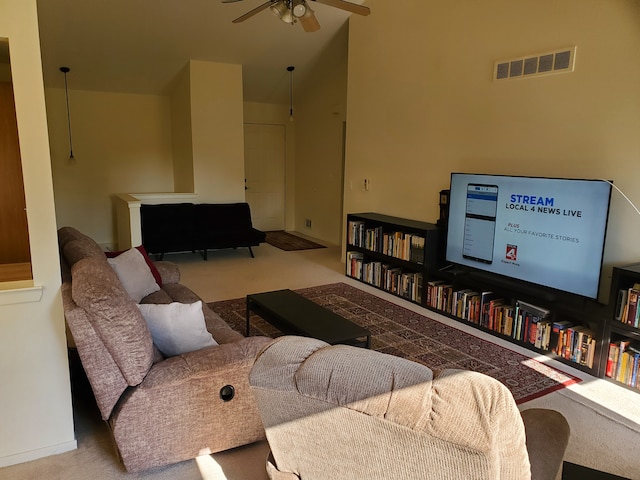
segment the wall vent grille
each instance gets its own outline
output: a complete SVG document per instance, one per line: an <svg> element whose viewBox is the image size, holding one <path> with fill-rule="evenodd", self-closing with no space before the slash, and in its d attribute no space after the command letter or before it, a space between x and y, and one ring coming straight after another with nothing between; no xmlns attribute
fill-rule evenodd
<svg viewBox="0 0 640 480"><path fill-rule="evenodd" d="M498 61L494 63L494 80L520 79L552 74L569 73L574 71L575 63L576 46L572 46L544 53L531 55L514 59Z"/></svg>

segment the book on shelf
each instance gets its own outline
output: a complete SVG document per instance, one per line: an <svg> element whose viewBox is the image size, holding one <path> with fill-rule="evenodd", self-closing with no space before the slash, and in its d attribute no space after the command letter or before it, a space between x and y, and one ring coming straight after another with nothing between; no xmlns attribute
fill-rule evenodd
<svg viewBox="0 0 640 480"><path fill-rule="evenodd" d="M397 293L399 279L402 272L399 267L392 267L385 271L385 275L384 284L383 288L388 291L392 293Z"/></svg>
<svg viewBox="0 0 640 480"><path fill-rule="evenodd" d="M441 280L434 280L427 283L427 306L439 310L449 313L451 312L452 299L453 295L453 286Z"/></svg>
<svg viewBox="0 0 640 480"><path fill-rule="evenodd" d="M619 290L616 300L614 315L614 319L635 328L640 328L640 283L635 283L633 286Z"/></svg>
<svg viewBox="0 0 640 480"><path fill-rule="evenodd" d="M346 265L347 275L360 280L362 276L363 254L359 252L348 251L346 255Z"/></svg>
<svg viewBox="0 0 640 480"><path fill-rule="evenodd" d="M475 316L475 305L480 303L479 302L480 293L474 290L470 290L462 294L462 307L461 318L470 321L477 323Z"/></svg>
<svg viewBox="0 0 640 480"><path fill-rule="evenodd" d="M621 321L625 318L627 305L628 294L629 290L627 289L620 289L617 297L614 317L616 320Z"/></svg>
<svg viewBox="0 0 640 480"><path fill-rule="evenodd" d="M365 230L364 244L363 247L369 250L377 252L383 252L383 231L381 225L373 228L369 228Z"/></svg>
<svg viewBox="0 0 640 480"><path fill-rule="evenodd" d="M640 388L638 380L640 365L640 344L627 340L620 340L615 342L611 342L609 346L607 365L605 375L613 379L630 387L636 388Z"/></svg>
<svg viewBox="0 0 640 480"><path fill-rule="evenodd" d="M571 326L571 322L564 320L559 321L552 322L552 329L550 343L550 347L552 352L559 356L563 356L562 348L563 342L562 344L563 337L565 330Z"/></svg>
<svg viewBox="0 0 640 480"><path fill-rule="evenodd" d="M427 306L433 308L437 308L437 297L438 287L445 284L444 280L432 280L427 282Z"/></svg>
<svg viewBox="0 0 640 480"><path fill-rule="evenodd" d="M348 223L348 244L360 247L364 247L364 237L365 225L364 221L360 221L350 220Z"/></svg>
<svg viewBox="0 0 640 480"><path fill-rule="evenodd" d="M609 345L607 361L605 371L605 376L612 378L615 376L619 355L619 345L612 341Z"/></svg>
<svg viewBox="0 0 640 480"><path fill-rule="evenodd" d="M595 341L593 333L586 327L580 325L569 327L572 332L569 359L574 362L592 368L593 358L592 360L594 347L593 349L592 345Z"/></svg>
<svg viewBox="0 0 640 480"><path fill-rule="evenodd" d="M377 261L371 261L363 264L363 268L362 279L367 283L380 287L382 286L382 263Z"/></svg>
<svg viewBox="0 0 640 480"><path fill-rule="evenodd" d="M595 356L596 342L594 333L586 327L581 325L573 325L569 322L564 321L562 322L554 322L552 327L553 329L550 347L552 352L560 357L587 367L592 369Z"/></svg>
<svg viewBox="0 0 640 480"><path fill-rule="evenodd" d="M516 303L517 309L528 312L538 317L543 318L547 318L551 314L550 310L530 303L519 299Z"/></svg>
<svg viewBox="0 0 640 480"><path fill-rule="evenodd" d="M420 235L395 231L397 232L384 233L382 236L380 252L392 257L419 264L424 264L425 252L425 238Z"/></svg>
<svg viewBox="0 0 640 480"><path fill-rule="evenodd" d="M537 336L538 323L543 320L549 317L551 313L548 309L520 300L516 301L516 328L513 337L516 340L535 345Z"/></svg>
<svg viewBox="0 0 640 480"><path fill-rule="evenodd" d="M640 290L633 287L628 290L627 306L626 313L626 319L625 323L632 326L637 327L638 301Z"/></svg>
<svg viewBox="0 0 640 480"><path fill-rule="evenodd" d="M501 308L502 314L502 321L501 319L502 326L502 333L507 336L511 337L513 331L515 308L510 305L506 305Z"/></svg>
<svg viewBox="0 0 640 480"><path fill-rule="evenodd" d="M410 247L408 256L409 256L408 260L415 263L420 264L424 264L425 252L425 238L421 236L417 235L412 235L410 241Z"/></svg>
<svg viewBox="0 0 640 480"><path fill-rule="evenodd" d="M480 294L479 319L478 320L480 325L486 328L492 329L490 325L492 323L490 317L491 301L498 298L498 294L492 291L482 291Z"/></svg>
<svg viewBox="0 0 640 480"><path fill-rule="evenodd" d="M463 297L466 292L471 292L471 289L462 289L460 290L456 290L453 294L452 303L451 314L458 318L463 318Z"/></svg>

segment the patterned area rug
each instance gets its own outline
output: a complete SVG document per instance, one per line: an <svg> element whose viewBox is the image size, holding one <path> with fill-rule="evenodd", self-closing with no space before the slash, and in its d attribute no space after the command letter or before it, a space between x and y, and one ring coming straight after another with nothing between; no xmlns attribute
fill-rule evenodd
<svg viewBox="0 0 640 480"><path fill-rule="evenodd" d="M509 388L518 404L528 401L580 381L579 379L533 359L461 331L343 283L336 283L295 291L307 298L372 331L372 348L381 352L398 356L423 364L435 371L447 368L457 368L481 372L497 379ZM209 306L235 329L244 334L245 326L246 298L209 303ZM281 333L257 315L251 314L251 334L275 337Z"/></svg>
<svg viewBox="0 0 640 480"><path fill-rule="evenodd" d="M267 231L266 234L266 243L286 251L306 250L311 249L326 248L325 246L292 234L284 231Z"/></svg>

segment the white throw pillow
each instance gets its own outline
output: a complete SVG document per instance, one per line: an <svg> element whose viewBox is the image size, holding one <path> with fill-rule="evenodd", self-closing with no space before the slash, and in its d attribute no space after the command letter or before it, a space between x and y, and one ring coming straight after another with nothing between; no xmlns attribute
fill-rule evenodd
<svg viewBox="0 0 640 480"><path fill-rule="evenodd" d="M135 302L139 303L141 299L154 292L160 289L143 256L138 249L132 248L113 258L107 258L108 262L115 271L124 288Z"/></svg>
<svg viewBox="0 0 640 480"><path fill-rule="evenodd" d="M200 300L192 304L185 304L176 302L168 304L137 304L146 321L156 347L166 356L174 356L208 347L218 345L207 330Z"/></svg>

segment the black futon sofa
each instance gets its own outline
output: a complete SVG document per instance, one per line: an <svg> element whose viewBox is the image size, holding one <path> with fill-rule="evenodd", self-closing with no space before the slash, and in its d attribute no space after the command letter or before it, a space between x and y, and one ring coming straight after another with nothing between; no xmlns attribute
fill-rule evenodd
<svg viewBox="0 0 640 480"><path fill-rule="evenodd" d="M211 204L178 203L174 204L141 205L142 243L148 253L158 255L161 260L166 252L202 251L204 259L207 260L207 250L243 247L248 247L252 258L254 255L251 246L257 246L265 241L266 234L252 226L250 209L248 203Z"/></svg>

